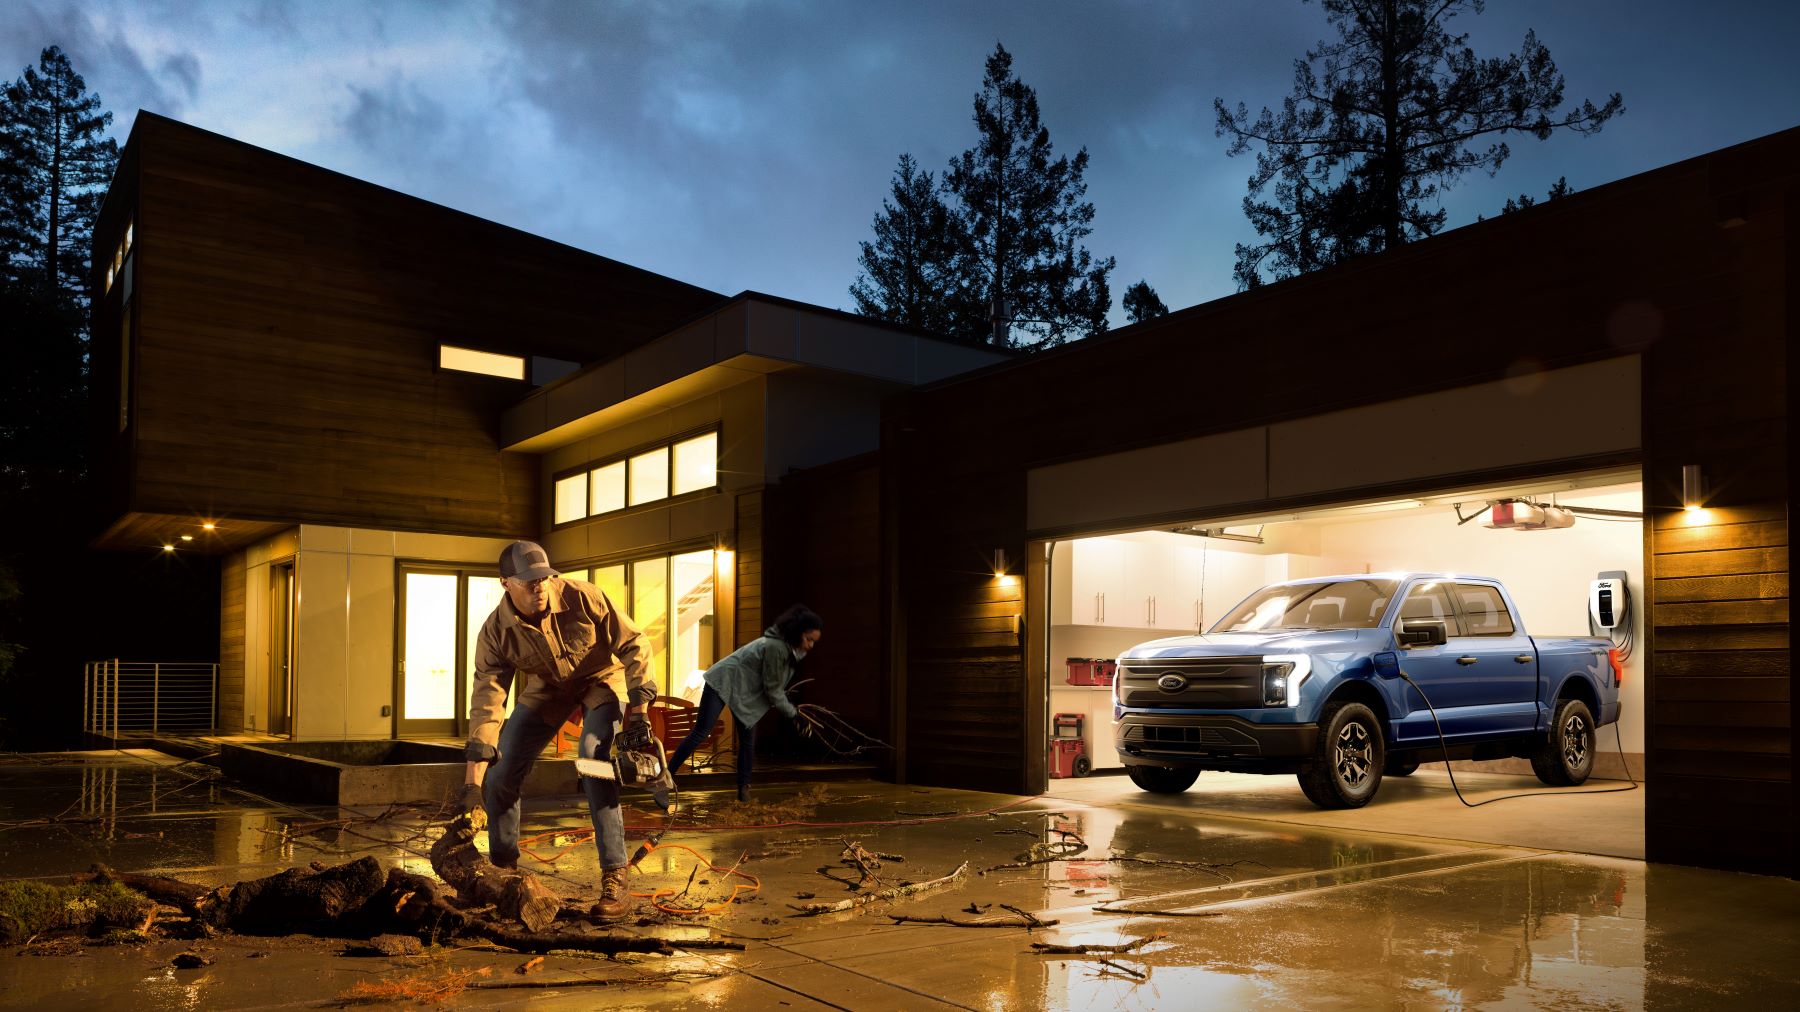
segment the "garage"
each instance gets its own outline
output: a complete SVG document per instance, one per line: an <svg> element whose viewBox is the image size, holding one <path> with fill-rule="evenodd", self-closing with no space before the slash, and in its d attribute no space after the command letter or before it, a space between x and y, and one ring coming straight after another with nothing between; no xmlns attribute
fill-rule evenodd
<svg viewBox="0 0 1800 1012"><path fill-rule="evenodd" d="M1643 589L1642 483L1635 467L1456 489L1419 491L1418 495L1262 516L1201 517L1155 529L1044 541L1034 548L1048 555L1047 677L1048 774L1053 780L1124 773L1115 741L1116 658L1138 644L1228 627L1240 604L1266 586L1338 575L1440 573L1491 578L1505 588L1512 622L1531 637L1604 637L1617 651L1623 678L1618 691L1621 718L1595 735L1591 784L1643 777L1644 702L1642 609L1629 606ZM1255 799L1295 817L1309 816L1297 778L1212 771L1200 775L1199 793L1211 802L1233 808ZM1553 790L1536 781L1528 759L1456 760L1459 772L1518 775L1523 781L1470 776L1464 783L1522 785L1530 791ZM1594 616L1596 581L1620 579L1626 591L1615 614ZM1314 600L1300 620L1329 628L1344 625L1338 604ZM1416 758L1386 764L1388 800L1403 796L1394 781L1418 768ZM1508 669L1494 690L1529 697L1532 690ZM1385 826L1381 796L1372 799L1362 821ZM1106 786L1113 792L1138 790L1122 776ZM1443 777L1441 765L1427 768L1427 779ZM1543 845L1570 846L1572 840L1538 840Z"/></svg>
<svg viewBox="0 0 1800 1012"><path fill-rule="evenodd" d="M1516 599L1518 625L1537 637L1587 633L1585 592L1601 573L1622 572L1634 606L1633 657L1619 671L1624 704L1618 744L1597 734L1594 777L1612 776L1620 746L1642 789L1582 799L1539 827L1544 846L1563 842L1603 802L1634 799L1624 821L1648 860L1793 875L1796 777L1789 607L1787 351L1793 335L1792 164L1796 133L1691 160L1368 258L1235 295L898 397L883 406L883 616L896 777L904 782L1030 793L1129 787L1101 745L1109 695L1091 659L1220 618L1250 586L1294 573L1420 571L1489 577ZM1453 791L1415 788L1435 772L1386 779L1365 807L1324 812L1307 802L1293 777L1205 773L1189 790L1152 801L1181 808L1248 795L1281 818L1388 819L1415 800L1431 812L1546 811L1557 795L1463 810ZM1520 531L1457 518L1525 502L1639 515L1574 514L1574 523ZM1101 769L1087 778L1051 777L1057 713ZM1533 774L1472 772L1536 787Z"/></svg>

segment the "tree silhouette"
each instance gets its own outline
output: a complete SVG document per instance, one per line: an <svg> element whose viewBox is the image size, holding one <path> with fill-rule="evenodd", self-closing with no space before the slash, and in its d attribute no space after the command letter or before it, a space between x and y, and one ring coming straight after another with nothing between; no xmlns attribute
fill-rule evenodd
<svg viewBox="0 0 1800 1012"><path fill-rule="evenodd" d="M1166 315L1170 311L1146 280L1141 280L1125 289L1122 299L1122 307L1131 323L1138 323Z"/></svg>
<svg viewBox="0 0 1800 1012"><path fill-rule="evenodd" d="M1243 208L1263 242L1238 245L1235 276L1244 289L1262 283L1265 270L1277 280L1427 236L1441 229L1447 216L1434 199L1464 174L1477 168L1493 174L1511 153L1504 136L1515 133L1545 139L1561 129L1589 135L1624 108L1617 92L1598 107L1589 101L1562 113L1564 78L1534 32L1528 31L1518 54L1480 59L1467 44L1467 34L1451 34L1448 24L1461 13L1482 13L1482 0L1320 0L1337 37L1296 59L1293 90L1278 112L1265 108L1254 118L1241 101L1234 110L1216 99L1217 135L1232 138L1228 153L1235 156L1260 145ZM1258 199L1273 184L1272 200Z"/></svg>
<svg viewBox="0 0 1800 1012"><path fill-rule="evenodd" d="M0 259L11 278L42 286L57 297L85 306L92 225L117 163L117 144L102 135L112 118L56 45L43 49L37 69L26 67L20 79L8 85L0 99L0 149L6 167L0 183Z"/></svg>

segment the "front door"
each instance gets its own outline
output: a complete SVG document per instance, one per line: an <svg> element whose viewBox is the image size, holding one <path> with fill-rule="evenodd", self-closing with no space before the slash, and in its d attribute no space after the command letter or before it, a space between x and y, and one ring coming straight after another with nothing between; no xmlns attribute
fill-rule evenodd
<svg viewBox="0 0 1800 1012"><path fill-rule="evenodd" d="M295 590L294 564L290 561L270 566L269 613L268 732L286 737L292 734L293 642Z"/></svg>
<svg viewBox="0 0 1800 1012"><path fill-rule="evenodd" d="M402 634L400 639L398 713L398 734L403 737L455 735L458 703L460 580L456 572L407 571L402 571Z"/></svg>

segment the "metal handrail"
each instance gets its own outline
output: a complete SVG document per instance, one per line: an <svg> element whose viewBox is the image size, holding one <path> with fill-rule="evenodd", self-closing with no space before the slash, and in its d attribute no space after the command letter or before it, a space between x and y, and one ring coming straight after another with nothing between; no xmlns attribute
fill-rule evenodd
<svg viewBox="0 0 1800 1012"><path fill-rule="evenodd" d="M202 662L126 662L116 659L87 662L84 666L83 731L116 737L121 731L160 733L166 731L215 731L219 664Z"/></svg>

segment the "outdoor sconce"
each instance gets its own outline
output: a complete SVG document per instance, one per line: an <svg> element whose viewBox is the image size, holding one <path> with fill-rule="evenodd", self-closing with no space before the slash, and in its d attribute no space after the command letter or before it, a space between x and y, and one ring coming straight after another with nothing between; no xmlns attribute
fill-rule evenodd
<svg viewBox="0 0 1800 1012"><path fill-rule="evenodd" d="M999 578L1005 576L1007 571L1007 559L1005 549L995 549L994 554L993 569L995 577Z"/></svg>
<svg viewBox="0 0 1800 1012"><path fill-rule="evenodd" d="M1705 506L1706 492L1704 479L1700 465L1690 464L1682 467L1682 504L1685 511L1694 512L1701 510Z"/></svg>

